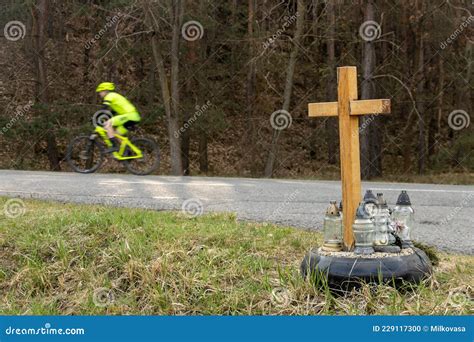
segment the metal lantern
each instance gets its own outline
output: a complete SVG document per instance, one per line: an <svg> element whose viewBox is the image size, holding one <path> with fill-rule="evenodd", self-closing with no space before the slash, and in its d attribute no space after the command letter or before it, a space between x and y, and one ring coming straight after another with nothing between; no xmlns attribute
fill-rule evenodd
<svg viewBox="0 0 474 342"><path fill-rule="evenodd" d="M391 217L395 231L402 241L402 248L412 247L414 245L411 241L411 234L413 229L414 221L414 211L411 206L411 202L409 197L406 191L402 191L397 200L396 205L392 212Z"/></svg>
<svg viewBox="0 0 474 342"><path fill-rule="evenodd" d="M342 251L342 218L338 209L336 205L336 201L331 201L329 207L327 208L324 220L324 237L323 250L328 251Z"/></svg>
<svg viewBox="0 0 474 342"><path fill-rule="evenodd" d="M378 193L376 201L376 208L374 216L375 234L374 245L385 246L389 244L389 231L390 215L389 211L388 206L384 198L382 193Z"/></svg>
<svg viewBox="0 0 474 342"><path fill-rule="evenodd" d="M356 217L352 227L354 235L355 241L355 247L354 254L371 254L375 252L373 246L375 235L375 226L370 214L366 210L366 202L361 202L356 212Z"/></svg>

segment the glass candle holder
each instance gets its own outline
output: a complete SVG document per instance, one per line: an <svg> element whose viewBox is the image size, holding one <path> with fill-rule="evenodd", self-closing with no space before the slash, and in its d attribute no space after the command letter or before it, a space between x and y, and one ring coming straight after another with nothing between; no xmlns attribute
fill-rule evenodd
<svg viewBox="0 0 474 342"><path fill-rule="evenodd" d="M336 201L331 201L329 206L326 211L324 219L323 229L324 233L324 237L323 250L328 251L342 251L342 217L336 205Z"/></svg>
<svg viewBox="0 0 474 342"><path fill-rule="evenodd" d="M354 235L355 241L355 245L354 254L371 254L375 252L373 247L375 235L375 226L371 216L366 210L366 203L362 202L359 206L356 213L356 217L352 227Z"/></svg>
<svg viewBox="0 0 474 342"><path fill-rule="evenodd" d="M375 228L375 234L374 245L385 246L389 244L389 231L390 215L389 211L388 206L384 198L382 193L378 193L377 195L375 215L373 216Z"/></svg>
<svg viewBox="0 0 474 342"><path fill-rule="evenodd" d="M409 197L406 191L402 191L398 198L396 205L392 212L391 217L395 231L402 241L402 248L408 248L413 246L411 239L411 235L413 230L414 222L414 211L411 206L411 202Z"/></svg>
<svg viewBox="0 0 474 342"><path fill-rule="evenodd" d="M372 217L374 216L377 209L377 199L373 193L372 190L367 190L364 196L363 201L365 204L365 211Z"/></svg>

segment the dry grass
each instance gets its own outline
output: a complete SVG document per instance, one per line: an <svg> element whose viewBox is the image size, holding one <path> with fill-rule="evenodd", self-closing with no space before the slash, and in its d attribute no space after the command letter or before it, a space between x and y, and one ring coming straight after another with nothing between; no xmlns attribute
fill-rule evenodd
<svg viewBox="0 0 474 342"><path fill-rule="evenodd" d="M9 218L2 214L0 220L0 314L162 314L181 315L204 314L282 314L295 315L318 314L418 314L458 315L472 313L473 257L439 253L440 261L432 278L411 290L403 293L387 286L365 286L345 297L333 297L328 291L315 288L311 283L302 279L299 273L299 264L306 251L320 243L320 234L295 229L239 222L231 215L207 215L196 218L189 218L177 213L51 203L25 200L26 212L17 218ZM6 199L0 199L0 208L4 207Z"/></svg>

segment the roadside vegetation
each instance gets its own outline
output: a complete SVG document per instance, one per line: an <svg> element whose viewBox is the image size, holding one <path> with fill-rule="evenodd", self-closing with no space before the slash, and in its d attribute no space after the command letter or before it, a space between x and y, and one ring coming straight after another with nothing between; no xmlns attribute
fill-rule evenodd
<svg viewBox="0 0 474 342"><path fill-rule="evenodd" d="M338 179L340 154L337 118L310 118L307 104L337 100L337 66L358 66L359 98L391 98L391 115L361 117L360 145L362 177L368 180L432 181L453 184L472 184L474 175L473 92L472 0L430 1L317 1L313 0L217 1L155 1L111 0L107 1L7 0L0 2L0 15L3 31L0 53L2 65L0 76L0 168L27 170L69 170L65 158L68 144L76 135L92 133L92 115L101 108L95 89L100 82L110 81L136 106L143 120L132 136L145 136L156 141L162 150L159 174L221 176ZM124 171L122 166L109 161L102 172Z"/></svg>
<svg viewBox="0 0 474 342"><path fill-rule="evenodd" d="M474 276L474 257L435 252L439 260L432 277L409 291L398 291L388 286L366 286L343 297L335 297L325 289L319 289L301 278L299 271L300 262L307 251L321 242L321 234L293 228L262 224L238 222L233 215L209 214L192 218L181 213L54 203L26 200L15 215L0 213L0 314L65 315L105 314L168 315L222 314L253 315L269 314L276 315L380 314L433 315L453 315L472 314L472 303ZM8 200L0 197L0 208L4 208Z"/></svg>

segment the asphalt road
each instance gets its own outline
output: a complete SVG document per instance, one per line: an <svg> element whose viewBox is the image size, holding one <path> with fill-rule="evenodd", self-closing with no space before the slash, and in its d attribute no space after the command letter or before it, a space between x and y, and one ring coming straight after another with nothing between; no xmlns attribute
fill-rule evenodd
<svg viewBox="0 0 474 342"><path fill-rule="evenodd" d="M158 210L182 210L183 202L189 212L236 212L239 219L254 221L265 221L302 228L321 229L324 211L331 199L340 200L340 183L336 181L312 181L264 179L187 177L151 176L144 177L120 174L97 174L85 175L73 173L64 173L0 170L0 195L5 196L120 206L146 208ZM362 190L371 189L375 192L383 192L390 206L394 205L399 192L403 189L408 191L415 211L417 225L412 235L416 240L435 246L443 250L474 255L474 186L466 186L365 182Z"/></svg>

